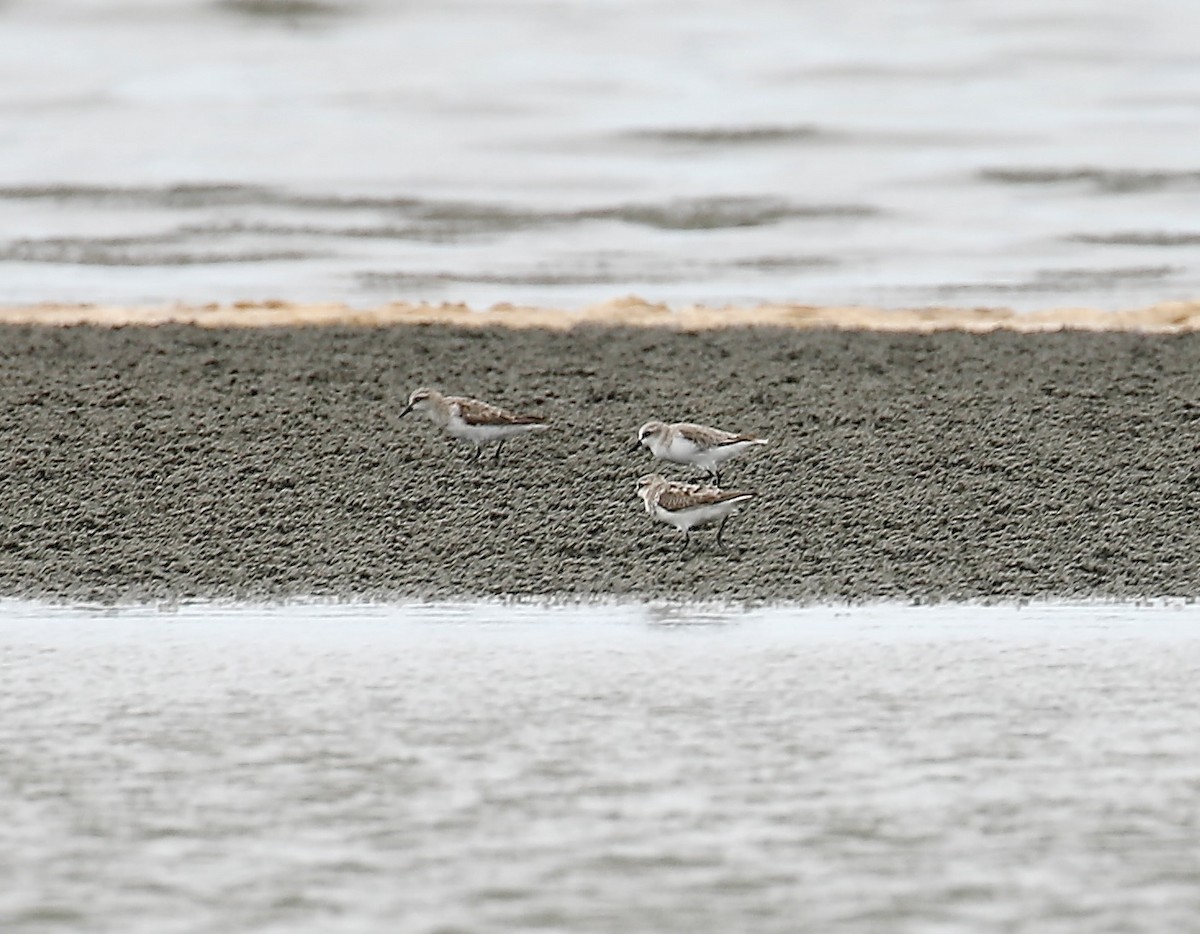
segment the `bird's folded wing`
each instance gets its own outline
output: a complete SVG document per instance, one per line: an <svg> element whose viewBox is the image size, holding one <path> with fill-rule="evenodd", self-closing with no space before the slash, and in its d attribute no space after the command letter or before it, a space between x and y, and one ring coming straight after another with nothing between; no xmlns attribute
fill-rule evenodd
<svg viewBox="0 0 1200 934"><path fill-rule="evenodd" d="M749 498L755 494L745 491L723 490L713 487L701 487L693 485L675 484L662 491L658 498L658 505L670 512L696 507L716 504L740 498Z"/></svg>
<svg viewBox="0 0 1200 934"><path fill-rule="evenodd" d="M718 429L695 424L684 423L676 426L680 436L700 447L705 448L715 447L741 441L754 440L752 435L738 435Z"/></svg>
<svg viewBox="0 0 1200 934"><path fill-rule="evenodd" d="M475 426L494 426L539 424L543 422L542 418L515 414L503 409L478 400L466 398L456 398L453 402L461 419L465 424Z"/></svg>

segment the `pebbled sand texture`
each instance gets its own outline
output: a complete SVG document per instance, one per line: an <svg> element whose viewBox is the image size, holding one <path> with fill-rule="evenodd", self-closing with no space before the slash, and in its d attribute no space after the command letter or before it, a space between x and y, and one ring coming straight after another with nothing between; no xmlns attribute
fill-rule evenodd
<svg viewBox="0 0 1200 934"><path fill-rule="evenodd" d="M1200 591L1200 335L1070 331L1050 333L890 332L760 326L699 329L581 325L567 330L438 324L369 327L0 327L0 596L112 602L206 598L535 596L820 601L1196 596ZM634 496L634 479L651 469L682 477L687 471L627 451L638 425L651 417L692 420L769 435L773 444L727 466L726 485L759 491L759 497L728 524L728 554L712 549L712 531L698 532L692 552L680 557L678 532L648 518ZM419 417L395 418L408 391L425 383L551 418L554 430L508 444L501 465L466 463L468 452Z"/></svg>

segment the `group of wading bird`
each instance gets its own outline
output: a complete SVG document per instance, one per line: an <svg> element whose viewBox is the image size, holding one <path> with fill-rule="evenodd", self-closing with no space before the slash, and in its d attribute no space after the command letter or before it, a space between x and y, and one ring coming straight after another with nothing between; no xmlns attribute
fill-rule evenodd
<svg viewBox="0 0 1200 934"><path fill-rule="evenodd" d="M715 543L720 547L722 533L729 517L756 494L748 491L720 489L720 465L752 448L769 442L749 434L737 434L697 424L650 421L640 427L632 452L644 445L658 459L699 468L713 481L709 485L668 480L659 474L647 474L637 479L637 492L649 515L684 532L683 550L687 549L692 528L719 522ZM484 446L496 444L494 460L498 461L503 443L514 437L547 429L550 425L542 418L517 414L473 398L445 395L433 389L421 388L412 392L400 418L416 410L456 439L476 445L472 460L480 459Z"/></svg>

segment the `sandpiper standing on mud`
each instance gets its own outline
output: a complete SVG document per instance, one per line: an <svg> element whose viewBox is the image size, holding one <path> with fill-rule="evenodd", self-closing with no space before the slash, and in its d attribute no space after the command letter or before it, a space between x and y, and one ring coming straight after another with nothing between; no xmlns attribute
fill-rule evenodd
<svg viewBox="0 0 1200 934"><path fill-rule="evenodd" d="M669 424L661 421L649 421L639 428L638 442L648 447L655 457L659 459L700 468L706 472L716 484L720 483L720 468L723 463L754 447L767 444L769 440L748 434L737 434L698 424L682 422Z"/></svg>
<svg viewBox="0 0 1200 934"><path fill-rule="evenodd" d="M485 445L496 444L494 459L498 463L503 445L510 438L547 429L549 424L541 417L515 414L507 410L473 398L445 395L430 388L419 388L410 395L407 406L400 412L399 418L413 411L422 413L453 437L476 446L472 460L478 460Z"/></svg>
<svg viewBox="0 0 1200 934"><path fill-rule="evenodd" d="M657 474L647 474L637 480L637 494L643 501L648 515L673 526L684 533L683 551L687 549L692 528L720 521L716 538L717 547L721 547L723 530L730 516L756 495L748 491L724 490L714 487L668 480Z"/></svg>

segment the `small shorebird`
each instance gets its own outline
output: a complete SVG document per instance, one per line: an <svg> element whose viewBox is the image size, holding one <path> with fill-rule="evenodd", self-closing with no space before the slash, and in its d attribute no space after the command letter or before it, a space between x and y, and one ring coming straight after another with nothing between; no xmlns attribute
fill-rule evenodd
<svg viewBox="0 0 1200 934"><path fill-rule="evenodd" d="M548 423L540 417L518 415L488 403L467 397L447 396L429 388L419 388L410 395L407 405L397 417L402 417L413 411L421 412L453 437L474 444L476 449L472 460L478 460L485 445L497 444L494 460L498 462L503 444L510 438L548 428Z"/></svg>
<svg viewBox="0 0 1200 934"><path fill-rule="evenodd" d="M728 518L756 494L746 491L722 490L716 487L670 481L657 474L649 474L637 479L637 494L643 501L648 514L681 530L685 534L683 550L687 550L691 528L720 521L716 538L717 546L721 547L721 536Z"/></svg>
<svg viewBox="0 0 1200 934"><path fill-rule="evenodd" d="M669 424L659 421L648 421L638 431L638 443L647 446L656 458L700 468L706 472L716 484L720 483L719 469L723 463L755 446L768 444L768 440L748 434L735 434L718 429L691 423L677 423Z"/></svg>

